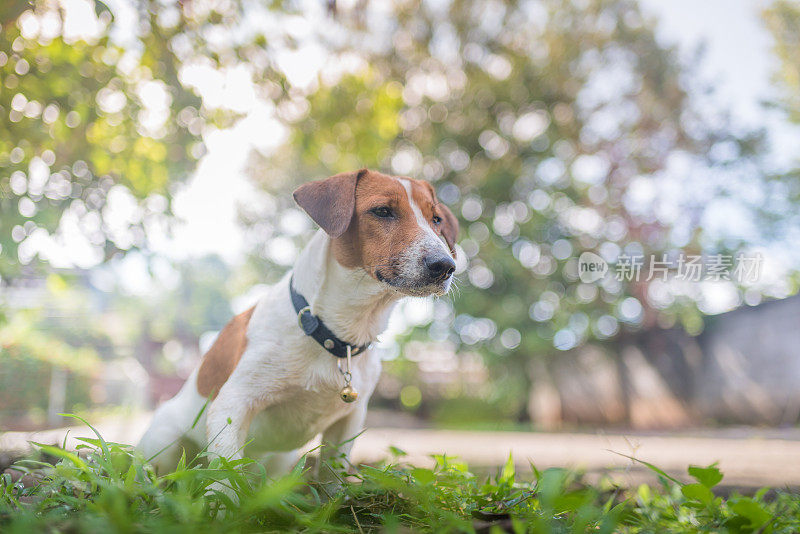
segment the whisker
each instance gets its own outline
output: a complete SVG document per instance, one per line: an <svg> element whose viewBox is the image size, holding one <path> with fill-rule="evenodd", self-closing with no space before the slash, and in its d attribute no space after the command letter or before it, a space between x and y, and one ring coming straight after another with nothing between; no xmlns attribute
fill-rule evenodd
<svg viewBox="0 0 800 534"><path fill-rule="evenodd" d="M454 275L451 283L451 287L455 290L454 291L455 294L453 298L460 297L461 295L461 289L460 284L461 280L455 276Z"/></svg>

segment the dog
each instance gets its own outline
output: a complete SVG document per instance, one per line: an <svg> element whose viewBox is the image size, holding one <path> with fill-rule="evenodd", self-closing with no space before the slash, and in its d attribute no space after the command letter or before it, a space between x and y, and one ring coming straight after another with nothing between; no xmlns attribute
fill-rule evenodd
<svg viewBox="0 0 800 534"><path fill-rule="evenodd" d="M269 474L276 476L289 471L299 458L299 448L322 433L323 445L319 464L331 459L333 454L349 455L353 439L363 430L367 405L380 377L381 362L369 346L386 327L392 307L402 298L447 294L455 269L457 218L437 197L429 182L364 169L301 185L293 194L296 203L321 227L299 255L294 268L264 294L255 306L234 317L224 328L177 395L158 408L138 447L160 473L175 468L184 442L231 460L241 458L247 441L247 456L264 460Z"/></svg>

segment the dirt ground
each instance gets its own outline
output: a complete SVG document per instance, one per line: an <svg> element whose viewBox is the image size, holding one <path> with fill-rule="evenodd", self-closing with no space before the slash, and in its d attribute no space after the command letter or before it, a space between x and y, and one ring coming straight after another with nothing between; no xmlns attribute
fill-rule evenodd
<svg viewBox="0 0 800 534"><path fill-rule="evenodd" d="M754 489L762 486L781 487L800 487L800 432L791 429L783 431L740 428L717 431L683 432L679 434L611 433L571 433L485 432L376 427L369 429L356 440L353 452L354 462L374 462L388 457L390 445L407 452L406 461L418 465L432 465L431 455L444 453L466 461L472 468L482 469L503 465L511 452L519 469L530 470L530 462L540 469L555 466L584 469L590 480L604 473L625 486L644 482L655 483L657 478L645 468L622 455L632 456L654 464L680 479L684 479L688 464L705 465L717 462L725 475L723 485L731 488ZM51 444L63 444L65 439L68 447L74 447L78 443L74 437L93 436L87 427L66 427L58 429L36 432L7 432L0 435L0 464L30 449L29 441ZM148 414L134 417L121 417L103 420L96 426L106 440L134 444L144 431L149 420Z"/></svg>

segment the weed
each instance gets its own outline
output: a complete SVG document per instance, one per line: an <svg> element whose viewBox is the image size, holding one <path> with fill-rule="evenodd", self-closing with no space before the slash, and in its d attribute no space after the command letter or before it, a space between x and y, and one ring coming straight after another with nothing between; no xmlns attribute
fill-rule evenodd
<svg viewBox="0 0 800 534"><path fill-rule="evenodd" d="M0 480L0 531L11 533L54 532L186 533L225 532L336 532L415 531L430 532L641 533L684 532L785 533L800 531L800 495L786 491L769 492L765 489L750 497L736 494L724 499L713 492L724 476L715 466L688 468L692 483L685 484L656 467L647 463L661 483L627 489L585 484L579 474L565 469L535 470L531 481L519 481L511 458L494 476L478 477L463 463L445 456L436 456L433 469L403 465L403 451L393 448L394 462L373 466L350 467L347 475L344 457L336 458L329 466L342 476L335 490L312 481L305 457L288 476L270 480L259 463L249 459L230 461L203 453L192 459L183 458L174 472L158 476L131 446L105 441L99 434L92 438L82 438L78 452L39 444L39 451L58 458L54 465L33 460L18 462L16 469L38 476L38 483L27 488L5 473ZM231 489L228 493L209 489L214 481Z"/></svg>

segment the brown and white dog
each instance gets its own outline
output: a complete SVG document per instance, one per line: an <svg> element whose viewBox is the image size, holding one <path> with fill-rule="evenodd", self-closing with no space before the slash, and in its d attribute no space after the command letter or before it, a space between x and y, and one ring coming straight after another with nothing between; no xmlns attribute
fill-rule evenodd
<svg viewBox="0 0 800 534"><path fill-rule="evenodd" d="M276 475L289 469L298 459L297 449L321 433L323 443L343 444L339 451L349 455L353 437L362 430L368 401L378 381L381 366L377 355L370 349L352 358L352 385L360 395L351 405L339 399L344 381L337 358L301 329L290 295L290 284L307 299L311 311L340 339L354 347L371 343L385 329L392 307L403 296L443 295L448 291L452 278L458 222L448 208L438 202L433 188L428 182L402 177L393 177L364 169L305 184L295 190L294 199L321 228L300 254L294 268L250 309L230 320L178 394L158 408L138 448L162 471L175 467L183 439L222 457L239 458L248 439L248 457L259 457L269 452L268 471ZM332 448L321 449L324 461ZM206 411L196 419L210 398Z"/></svg>

